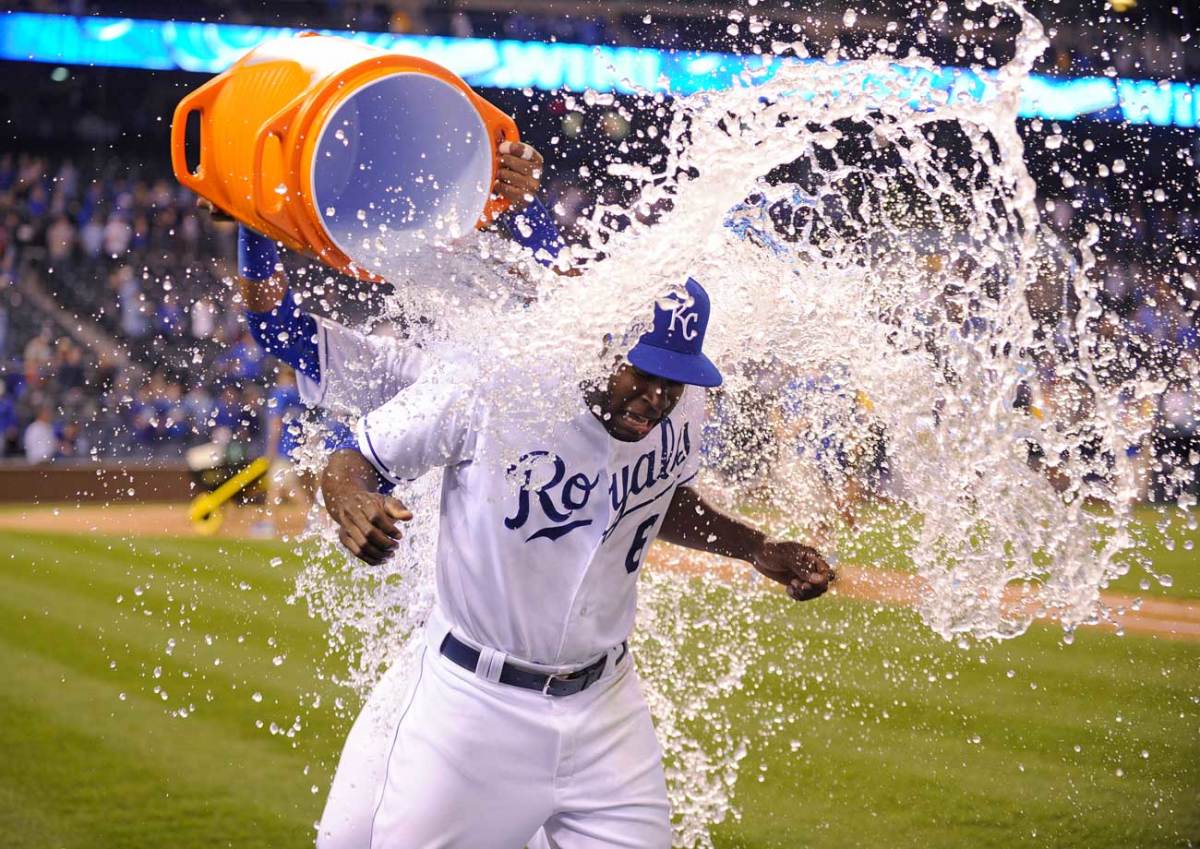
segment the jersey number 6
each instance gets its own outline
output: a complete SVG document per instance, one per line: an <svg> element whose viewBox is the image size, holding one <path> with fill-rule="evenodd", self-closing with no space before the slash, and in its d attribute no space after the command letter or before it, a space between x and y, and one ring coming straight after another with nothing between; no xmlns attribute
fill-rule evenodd
<svg viewBox="0 0 1200 849"><path fill-rule="evenodd" d="M658 519L660 514L654 514L640 524L635 532L634 538L627 556L625 565L627 572L631 574L637 571L640 565L643 551L648 542L648 536Z"/></svg>

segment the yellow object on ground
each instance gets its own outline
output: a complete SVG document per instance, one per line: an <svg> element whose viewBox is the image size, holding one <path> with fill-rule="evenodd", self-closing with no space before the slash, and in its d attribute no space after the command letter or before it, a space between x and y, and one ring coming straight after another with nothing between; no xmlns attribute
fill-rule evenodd
<svg viewBox="0 0 1200 849"><path fill-rule="evenodd" d="M202 493L192 500L189 509L188 516L196 531L204 535L213 535L220 528L222 520L220 508L240 492L259 481L269 471L270 463L266 458L260 457L251 462L247 467L240 471L211 492Z"/></svg>

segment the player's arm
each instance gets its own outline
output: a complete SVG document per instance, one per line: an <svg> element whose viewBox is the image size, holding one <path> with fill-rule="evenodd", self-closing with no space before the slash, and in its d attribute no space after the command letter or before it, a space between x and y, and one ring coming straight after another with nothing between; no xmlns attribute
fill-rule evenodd
<svg viewBox="0 0 1200 849"><path fill-rule="evenodd" d="M273 240L239 224L238 229L238 284L244 308L247 313L268 313L282 305L289 290L287 278L279 264L278 248Z"/></svg>
<svg viewBox="0 0 1200 849"><path fill-rule="evenodd" d="M278 253L274 242L243 226L239 228L239 282L245 305L245 315L252 337L263 350L295 368L299 393L303 403L340 413L357 414L382 405L397 392L414 382L425 367L425 357L420 348L393 338L366 335L326 318L318 318L303 308L295 293L288 287L282 271L277 271Z"/></svg>
<svg viewBox="0 0 1200 849"><path fill-rule="evenodd" d="M288 288L286 277L278 265L278 253L274 242L238 224L238 286L244 308L248 311L267 312L281 305ZM204 211L216 225L233 225L238 223L205 198L198 198L196 207Z"/></svg>
<svg viewBox="0 0 1200 849"><path fill-rule="evenodd" d="M423 369L425 357L419 348L391 338L363 334L305 310L290 288L280 265L275 242L241 225L238 231L238 285L249 329L258 346L295 368L302 402L336 412L355 414L380 406L400 390L415 381ZM234 222L203 199L197 204L209 212L215 222Z"/></svg>
<svg viewBox="0 0 1200 849"><path fill-rule="evenodd" d="M347 429L338 438L321 480L327 510L339 527L339 540L352 554L368 563L377 564L391 555L400 536L395 523L412 517L402 503L386 494L392 487L415 480L433 467L458 465L472 459L478 427L479 407L464 387L426 379L399 393L391 401L360 419L353 434Z"/></svg>
<svg viewBox="0 0 1200 849"><path fill-rule="evenodd" d="M247 324L253 338L263 351L290 365L297 373L317 382L321 380L320 362L317 344L317 323L314 317L301 308L279 265L278 249L274 240L239 224L238 231L238 281L243 300Z"/></svg>
<svg viewBox="0 0 1200 849"><path fill-rule="evenodd" d="M785 586L789 595L797 601L809 600L823 594L835 576L832 569L815 549L796 542L775 540L744 522L718 510L704 500L697 491L689 487L679 487L675 492L658 537L678 545L745 561L765 576Z"/></svg>
<svg viewBox="0 0 1200 849"><path fill-rule="evenodd" d="M363 561L373 565L380 563L392 554L401 536L397 523L411 520L412 514L400 501L384 492L389 487L369 461L353 447L335 451L330 457L322 476L321 487L327 512L339 527L339 540L346 549Z"/></svg>

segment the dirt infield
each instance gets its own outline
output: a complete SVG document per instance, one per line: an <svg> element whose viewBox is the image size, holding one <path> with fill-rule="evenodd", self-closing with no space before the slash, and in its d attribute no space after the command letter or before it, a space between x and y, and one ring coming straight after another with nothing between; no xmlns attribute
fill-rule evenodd
<svg viewBox="0 0 1200 849"><path fill-rule="evenodd" d="M67 505L14 507L0 512L0 529L65 533L96 533L120 536L199 536L188 518L186 504ZM1092 627L1154 635L1171 639L1200 640L1200 601L1159 598L1144 598L1108 591L1101 596L1119 624L1103 623ZM923 590L920 578L908 573L844 564L838 567L839 578L833 591L839 596L888 605L914 606ZM304 527L304 513L288 508L271 517L263 508L230 506L223 510L223 520L215 538L267 538L298 533ZM723 558L698 554L660 543L650 551L650 566L692 574L709 573L731 580L746 569L742 564ZM1036 600L1019 598L1015 591L1007 603L1014 605L1036 605Z"/></svg>
<svg viewBox="0 0 1200 849"><path fill-rule="evenodd" d="M40 505L8 508L0 512L0 529L69 533L96 533L120 536L200 536L188 518L188 504L117 504L105 505L82 503L47 506ZM299 510L287 508L270 517L262 507L233 505L221 509L223 520L213 536L217 538L273 538L277 529L284 534L298 533L304 526L304 514Z"/></svg>

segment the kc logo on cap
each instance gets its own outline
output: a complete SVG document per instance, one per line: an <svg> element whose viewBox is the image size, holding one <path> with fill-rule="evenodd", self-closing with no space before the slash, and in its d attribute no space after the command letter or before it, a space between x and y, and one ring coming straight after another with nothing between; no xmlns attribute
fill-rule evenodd
<svg viewBox="0 0 1200 849"><path fill-rule="evenodd" d="M694 307L694 302L690 304L681 302L672 309L668 333L674 333L678 324L682 338L688 341L696 339L699 331L694 327L699 317L699 313Z"/></svg>

